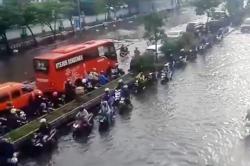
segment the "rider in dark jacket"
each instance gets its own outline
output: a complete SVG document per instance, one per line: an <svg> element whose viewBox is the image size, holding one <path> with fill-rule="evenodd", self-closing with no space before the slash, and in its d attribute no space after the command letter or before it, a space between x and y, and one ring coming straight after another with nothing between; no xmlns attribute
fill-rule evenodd
<svg viewBox="0 0 250 166"><path fill-rule="evenodd" d="M75 95L75 86L69 81L71 80L67 80L65 84L65 90L66 98L66 102L68 102L74 99Z"/></svg>
<svg viewBox="0 0 250 166"><path fill-rule="evenodd" d="M127 104L130 104L130 90L128 89L128 85L124 85L122 90L121 93L121 97L124 97Z"/></svg>
<svg viewBox="0 0 250 166"><path fill-rule="evenodd" d="M100 85L104 85L108 83L109 81L109 80L106 76L104 72L102 71L99 77L99 83Z"/></svg>
<svg viewBox="0 0 250 166"><path fill-rule="evenodd" d="M123 80L121 78L118 82L118 84L116 88L118 90L123 88L124 84Z"/></svg>
<svg viewBox="0 0 250 166"><path fill-rule="evenodd" d="M3 166L7 166L11 165L11 160L15 151L14 152L14 148L12 144L2 138L0 138L0 165Z"/></svg>
<svg viewBox="0 0 250 166"><path fill-rule="evenodd" d="M47 120L43 118L43 119L40 120L41 125L40 126L38 132L39 133L43 135L50 135L51 130L51 126L47 123Z"/></svg>

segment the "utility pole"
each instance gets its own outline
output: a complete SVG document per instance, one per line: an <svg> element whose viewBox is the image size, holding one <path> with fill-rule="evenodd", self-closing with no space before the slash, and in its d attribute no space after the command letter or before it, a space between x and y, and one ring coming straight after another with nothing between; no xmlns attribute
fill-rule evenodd
<svg viewBox="0 0 250 166"><path fill-rule="evenodd" d="M80 4L80 0L77 0L78 13L79 19L79 30L81 31L82 30L81 19L81 11Z"/></svg>

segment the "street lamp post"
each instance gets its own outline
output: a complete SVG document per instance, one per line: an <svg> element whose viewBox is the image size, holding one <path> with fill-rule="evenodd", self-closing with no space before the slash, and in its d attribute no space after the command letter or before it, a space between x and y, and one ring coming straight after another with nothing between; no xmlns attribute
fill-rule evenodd
<svg viewBox="0 0 250 166"><path fill-rule="evenodd" d="M81 19L81 13L80 4L80 0L77 0L78 13L79 19L79 30L81 31L82 30Z"/></svg>

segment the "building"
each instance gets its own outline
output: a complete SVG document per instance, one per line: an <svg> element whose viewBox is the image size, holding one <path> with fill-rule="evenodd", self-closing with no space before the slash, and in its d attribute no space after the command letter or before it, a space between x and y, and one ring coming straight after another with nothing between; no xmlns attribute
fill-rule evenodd
<svg viewBox="0 0 250 166"><path fill-rule="evenodd" d="M141 0L140 2L139 0L139 4L140 12L143 13L149 13L153 11L171 10L178 8L180 4L180 0L155 0L145 1Z"/></svg>
<svg viewBox="0 0 250 166"><path fill-rule="evenodd" d="M31 0L32 3L37 3L46 2L48 0Z"/></svg>

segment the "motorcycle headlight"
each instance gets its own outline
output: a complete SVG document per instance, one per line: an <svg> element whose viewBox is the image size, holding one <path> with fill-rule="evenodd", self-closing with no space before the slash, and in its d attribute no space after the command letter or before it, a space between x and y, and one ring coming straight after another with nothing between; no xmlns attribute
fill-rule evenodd
<svg viewBox="0 0 250 166"><path fill-rule="evenodd" d="M78 128L79 126L79 124L73 124L74 129L75 128Z"/></svg>

